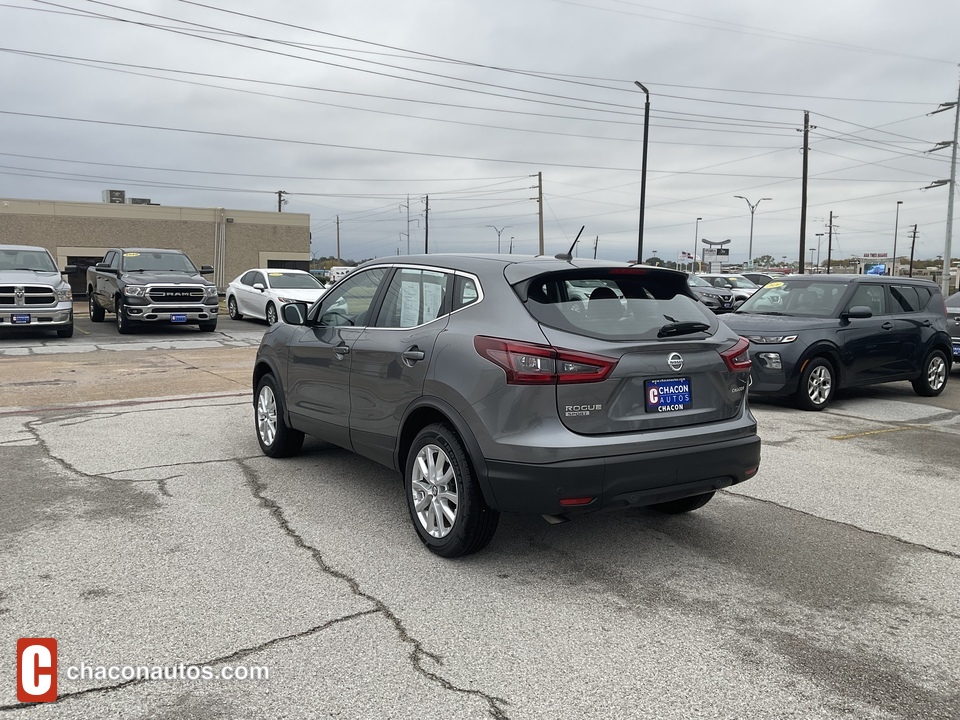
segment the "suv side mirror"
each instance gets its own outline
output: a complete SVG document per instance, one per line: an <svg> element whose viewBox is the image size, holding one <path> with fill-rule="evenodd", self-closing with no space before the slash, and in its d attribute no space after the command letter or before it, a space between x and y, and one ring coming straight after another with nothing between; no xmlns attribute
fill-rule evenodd
<svg viewBox="0 0 960 720"><path fill-rule="evenodd" d="M97 263L94 267L95 270L103 272L110 274L118 274L117 268L111 268L110 264L101 262L102 263Z"/></svg>
<svg viewBox="0 0 960 720"><path fill-rule="evenodd" d="M302 302L286 303L281 307L281 312L284 322L291 325L302 326L307 324L307 304Z"/></svg>
<svg viewBox="0 0 960 720"><path fill-rule="evenodd" d="M841 314L841 317L847 319L865 319L873 316L872 310L867 306L854 306Z"/></svg>
<svg viewBox="0 0 960 720"><path fill-rule="evenodd" d="M61 269L61 274L75 274L79 271L76 265L66 265L62 271Z"/></svg>
<svg viewBox="0 0 960 720"><path fill-rule="evenodd" d="M199 271L201 275L213 274L215 271L213 267L209 265L202 265Z"/></svg>

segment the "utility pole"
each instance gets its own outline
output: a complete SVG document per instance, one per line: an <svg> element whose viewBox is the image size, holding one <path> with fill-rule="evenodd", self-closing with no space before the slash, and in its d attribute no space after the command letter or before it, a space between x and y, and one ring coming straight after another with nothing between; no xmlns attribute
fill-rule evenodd
<svg viewBox="0 0 960 720"><path fill-rule="evenodd" d="M913 270L914 254L915 244L917 233L917 224L914 224L912 233L911 248L910 260L909 277L913 278Z"/></svg>
<svg viewBox="0 0 960 720"><path fill-rule="evenodd" d="M401 204L399 208L401 212L406 208L406 214L407 232L405 233L407 241L407 254L410 255L410 204L409 195L408 193L406 204Z"/></svg>
<svg viewBox="0 0 960 720"><path fill-rule="evenodd" d="M948 187L948 201L947 220L943 264L942 292L945 299L950 293L951 261L952 249L952 234L954 207L954 198L956 191L956 176L958 145L958 129L960 129L960 84L958 84L958 98L955 104L955 124L952 148L951 172ZM960 277L958 277L958 285L960 285Z"/></svg>
<svg viewBox="0 0 960 720"><path fill-rule="evenodd" d="M599 236L597 235L595 239L593 258L594 259L598 258L597 257L597 252L598 248Z"/></svg>
<svg viewBox="0 0 960 720"><path fill-rule="evenodd" d="M802 185L801 208L799 257L800 258L799 271L802 275L804 271L802 262L805 252L805 239L807 204L808 172L809 136L810 125L809 118L809 111L804 111L804 117L802 163ZM828 250L828 274L829 272L829 248Z"/></svg>
<svg viewBox="0 0 960 720"><path fill-rule="evenodd" d="M816 233L817 241L817 267L820 268L821 258L821 243L824 233Z"/></svg>
<svg viewBox="0 0 960 720"><path fill-rule="evenodd" d="M538 172L538 193L539 223L539 252L538 254L542 256L544 253L544 241L543 218L543 196L542 172Z"/></svg>
<svg viewBox="0 0 960 720"><path fill-rule="evenodd" d="M833 231L833 211L830 211L830 216L828 230L828 239L827 270L827 274L831 274L832 239ZM803 242L801 238L801 247Z"/></svg>
<svg viewBox="0 0 960 720"><path fill-rule="evenodd" d="M337 257L338 261L342 260L341 254L340 241L340 224L339 215L336 218L336 227L337 249Z"/></svg>
<svg viewBox="0 0 960 720"><path fill-rule="evenodd" d="M891 263L891 269L890 273L892 277L896 275L897 253L897 240L898 234L899 212L900 207L903 203L903 201L896 201L896 208L895 229L894 236L893 255Z"/></svg>
<svg viewBox="0 0 960 720"><path fill-rule="evenodd" d="M424 250L424 254L429 254L429 195L425 195L425 231Z"/></svg>
<svg viewBox="0 0 960 720"><path fill-rule="evenodd" d="M289 194L285 191L280 190L275 193L278 195L278 212L282 212L282 206L288 202L283 196Z"/></svg>

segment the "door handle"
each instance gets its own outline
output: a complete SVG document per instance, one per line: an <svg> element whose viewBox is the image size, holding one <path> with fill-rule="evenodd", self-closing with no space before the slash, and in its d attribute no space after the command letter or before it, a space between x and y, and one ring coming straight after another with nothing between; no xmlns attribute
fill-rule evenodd
<svg viewBox="0 0 960 720"><path fill-rule="evenodd" d="M412 365L412 364L425 358L425 353L414 346L414 347L407 350L402 353L403 359Z"/></svg>
<svg viewBox="0 0 960 720"><path fill-rule="evenodd" d="M345 344L346 343L340 342L342 343L334 348L335 353L339 355L344 355L350 353L350 347Z"/></svg>
<svg viewBox="0 0 960 720"><path fill-rule="evenodd" d="M930 327L932 326L932 322L929 320L924 320L921 324L925 327Z"/></svg>
<svg viewBox="0 0 960 720"><path fill-rule="evenodd" d="M887 321L882 324L881 327L886 330L892 330L894 326L892 322Z"/></svg>

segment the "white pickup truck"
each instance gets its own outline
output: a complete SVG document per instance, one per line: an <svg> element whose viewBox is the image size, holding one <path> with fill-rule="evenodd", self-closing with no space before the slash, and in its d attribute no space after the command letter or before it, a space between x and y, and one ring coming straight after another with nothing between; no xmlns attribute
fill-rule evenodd
<svg viewBox="0 0 960 720"><path fill-rule="evenodd" d="M74 331L72 287L62 278L62 273L73 273L77 271L75 266L67 266L61 271L49 251L39 246L32 246L0 244L0 329L11 329L18 328L55 330L59 338L70 338Z"/></svg>

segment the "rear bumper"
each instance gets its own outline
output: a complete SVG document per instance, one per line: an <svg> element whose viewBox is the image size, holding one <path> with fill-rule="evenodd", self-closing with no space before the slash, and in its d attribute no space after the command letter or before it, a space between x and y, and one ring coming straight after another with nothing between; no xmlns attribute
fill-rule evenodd
<svg viewBox="0 0 960 720"><path fill-rule="evenodd" d="M747 480L755 474L760 462L760 437L752 436L681 449L567 461L540 465L486 460L487 480L494 496L487 501L500 511L552 515L575 515L622 507L649 505L720 489ZM588 505L572 507L561 505L561 498L594 498Z"/></svg>

